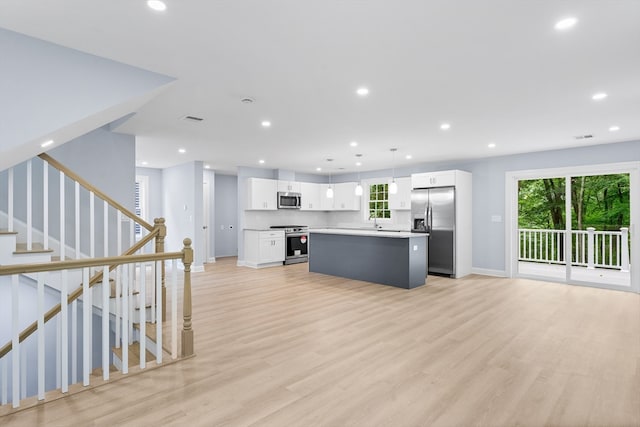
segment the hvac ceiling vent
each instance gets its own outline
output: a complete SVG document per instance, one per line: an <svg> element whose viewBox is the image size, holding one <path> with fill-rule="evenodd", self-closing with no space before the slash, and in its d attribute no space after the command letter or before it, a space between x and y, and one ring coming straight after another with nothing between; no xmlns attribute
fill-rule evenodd
<svg viewBox="0 0 640 427"><path fill-rule="evenodd" d="M575 136L575 139L579 140L593 138L593 135L589 134L587 135L583 135Z"/></svg>
<svg viewBox="0 0 640 427"><path fill-rule="evenodd" d="M187 121L198 122L202 122L204 119L200 117L189 115L187 115L183 117L183 120Z"/></svg>

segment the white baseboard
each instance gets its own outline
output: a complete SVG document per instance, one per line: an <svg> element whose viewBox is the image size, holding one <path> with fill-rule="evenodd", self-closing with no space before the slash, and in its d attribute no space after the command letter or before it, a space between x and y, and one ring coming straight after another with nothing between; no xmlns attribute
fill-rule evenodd
<svg viewBox="0 0 640 427"><path fill-rule="evenodd" d="M192 273L198 273L206 271L203 265L198 266L192 265L191 270Z"/></svg>
<svg viewBox="0 0 640 427"><path fill-rule="evenodd" d="M506 271L502 270L487 269L481 268L474 268L476 267L472 268L472 273L475 274L488 276L501 277L507 277Z"/></svg>
<svg viewBox="0 0 640 427"><path fill-rule="evenodd" d="M207 262L210 263L214 263L216 262L216 258L214 257L210 257L212 258L209 258Z"/></svg>
<svg viewBox="0 0 640 427"><path fill-rule="evenodd" d="M244 260L237 260L237 264L235 264L239 267L247 266L246 265L246 264Z"/></svg>

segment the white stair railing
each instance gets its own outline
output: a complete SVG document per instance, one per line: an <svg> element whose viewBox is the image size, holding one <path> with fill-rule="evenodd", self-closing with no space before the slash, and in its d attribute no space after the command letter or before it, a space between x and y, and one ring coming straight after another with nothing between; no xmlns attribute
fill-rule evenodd
<svg viewBox="0 0 640 427"><path fill-rule="evenodd" d="M99 344L101 354L99 366L102 370L102 377L106 382L110 377L110 364L111 352L116 343L111 335L116 323L111 321L110 272L120 268L123 273L115 276L122 290L122 298L114 298L124 316L120 324L119 345L122 349L122 374L130 372L128 357L128 339L134 335L134 330L128 318L130 299L135 283L130 282L128 271L141 272L134 279L148 282L151 287L141 286L141 292L151 291L157 298L154 348L150 349L155 354L156 364L162 364L163 356L162 285L162 266L171 260L171 278L168 282L171 298L169 327L177 329L170 332L169 351L173 359L177 358L178 315L177 306L177 259L184 263L184 322L182 335L192 336L191 323L190 266L193 258L190 239L185 239L185 246L181 252L144 254L62 261L49 263L0 266L0 280L9 280L11 284L11 341L0 350L0 402L18 407L24 398L35 396L40 400L45 399L47 388L46 379L54 369L60 376L59 389L64 393L68 392L70 384L75 383L69 374L69 351L72 347L67 334L71 324L67 309L77 298L81 300L83 336L78 351L81 355L82 366L73 368L82 370L82 385L87 386L91 385L92 371L97 367L92 365L92 350ZM38 279L36 320L33 327L37 330L37 341L28 339L20 330L19 307L22 290L26 285L20 282L23 274L36 274ZM82 282L71 289L64 286L60 295L60 304L46 312L44 287L48 275L58 272L70 275L75 271L81 271ZM46 348L45 323L52 320L59 323L61 333L56 337L55 364L44 356L51 354L52 349ZM92 318L96 308L91 299L93 287L100 287L101 305L97 307L101 317L100 337L92 337ZM145 310L141 309L139 341L141 349L139 368L146 369L146 355ZM193 355L193 347L183 348L183 355ZM151 266L152 281L147 278L147 266ZM91 268L99 268L98 273L90 277ZM32 351L36 354L35 359L27 354ZM186 344L191 345L193 339L186 339ZM153 232L146 238L153 239Z"/></svg>
<svg viewBox="0 0 640 427"><path fill-rule="evenodd" d="M570 257L572 265L585 267L589 269L602 268L617 269L625 272L629 272L629 229L625 227L617 231L597 231L592 226L584 230L571 230L572 253ZM518 253L520 261L549 263L554 264L565 264L566 258L564 240L565 230L533 229L519 229L519 240Z"/></svg>

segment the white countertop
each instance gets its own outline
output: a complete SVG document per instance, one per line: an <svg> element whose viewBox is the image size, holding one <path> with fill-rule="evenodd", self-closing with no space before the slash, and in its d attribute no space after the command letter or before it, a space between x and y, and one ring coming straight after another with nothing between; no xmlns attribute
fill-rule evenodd
<svg viewBox="0 0 640 427"><path fill-rule="evenodd" d="M348 229L321 228L317 229L310 229L309 232L312 233L328 234L343 235L366 236L376 237L397 238L405 238L426 236L429 234L423 233L414 233L403 231L379 231L372 228L371 230L363 229Z"/></svg>

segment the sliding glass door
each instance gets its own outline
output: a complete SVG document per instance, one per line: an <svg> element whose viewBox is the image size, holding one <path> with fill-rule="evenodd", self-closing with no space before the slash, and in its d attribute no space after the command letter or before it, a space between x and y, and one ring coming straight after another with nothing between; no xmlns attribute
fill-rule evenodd
<svg viewBox="0 0 640 427"><path fill-rule="evenodd" d="M511 242L509 252L512 275L615 289L640 291L638 272L631 267L638 258L634 251L638 244L638 237L633 231L633 224L637 222L639 192L637 187L640 166L630 164L572 168L561 170L524 171L506 174L511 186L510 229L508 233Z"/></svg>

